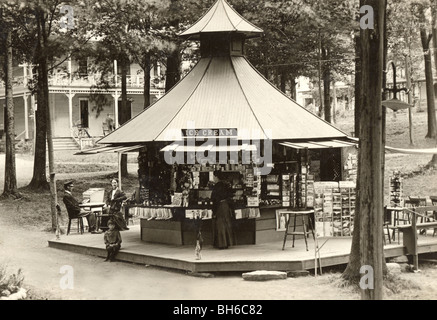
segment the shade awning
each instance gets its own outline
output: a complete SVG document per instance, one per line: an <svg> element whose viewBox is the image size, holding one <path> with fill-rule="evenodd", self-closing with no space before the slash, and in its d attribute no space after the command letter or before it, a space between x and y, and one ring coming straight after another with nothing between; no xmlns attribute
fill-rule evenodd
<svg viewBox="0 0 437 320"><path fill-rule="evenodd" d="M358 142L350 141L345 141L333 139L331 140L317 141L295 142L284 142L280 143L281 145L292 148L299 149L314 149L335 148L340 148L345 147L356 146Z"/></svg>
<svg viewBox="0 0 437 320"><path fill-rule="evenodd" d="M257 151L256 145L251 144L231 145L218 145L210 144L197 146L184 144L183 142L176 142L178 143L173 143L164 147L159 151L166 152L206 152L204 151L213 152L229 152L250 151Z"/></svg>
<svg viewBox="0 0 437 320"><path fill-rule="evenodd" d="M114 152L123 153L134 152L144 147L143 145L136 145L132 146L102 146L88 149L75 153L75 155L84 155L91 154L106 153L110 153Z"/></svg>

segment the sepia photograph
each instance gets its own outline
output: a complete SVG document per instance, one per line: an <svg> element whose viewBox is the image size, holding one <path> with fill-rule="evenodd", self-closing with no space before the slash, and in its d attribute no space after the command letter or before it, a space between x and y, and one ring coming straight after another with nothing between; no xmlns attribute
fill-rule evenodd
<svg viewBox="0 0 437 320"><path fill-rule="evenodd" d="M48 301L97 300L140 301L166 317L185 315L202 318L224 316L273 317L289 310L285 301L310 300L437 300L437 125L436 116L437 74L437 0L0 0L0 300Z"/></svg>

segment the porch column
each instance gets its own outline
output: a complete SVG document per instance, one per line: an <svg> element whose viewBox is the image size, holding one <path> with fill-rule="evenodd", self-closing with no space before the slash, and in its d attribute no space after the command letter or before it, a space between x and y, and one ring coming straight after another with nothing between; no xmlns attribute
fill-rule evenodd
<svg viewBox="0 0 437 320"><path fill-rule="evenodd" d="M65 93L68 99L69 113L69 121L70 131L73 127L73 118L72 114L73 110L73 99L75 95L75 93L72 93L70 88L69 93Z"/></svg>
<svg viewBox="0 0 437 320"><path fill-rule="evenodd" d="M119 127L118 116L118 100L120 96L117 91L114 92L116 93L111 96L114 98L114 110L115 124L115 128L117 128Z"/></svg>
<svg viewBox="0 0 437 320"><path fill-rule="evenodd" d="M117 152L118 156L118 176L119 184L118 186L121 191L122 189L122 183L121 168L121 164L122 154L124 153L120 152Z"/></svg>

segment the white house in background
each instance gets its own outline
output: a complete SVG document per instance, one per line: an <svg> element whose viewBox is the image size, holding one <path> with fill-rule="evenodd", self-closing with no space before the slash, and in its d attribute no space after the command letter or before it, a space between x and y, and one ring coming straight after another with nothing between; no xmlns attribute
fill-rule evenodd
<svg viewBox="0 0 437 320"><path fill-rule="evenodd" d="M309 110L314 113L319 113L319 106L314 98L313 94L314 90L318 94L318 86L317 81L314 81L307 77L300 76L296 80L296 102L303 106ZM336 97L332 99L332 110L343 111L346 109L353 109L354 106L353 101L354 97L353 92L349 86L345 83L339 81L334 83L336 84L331 86L331 96Z"/></svg>
<svg viewBox="0 0 437 320"><path fill-rule="evenodd" d="M121 96L121 82L120 69L114 60L114 73L108 77L112 87L106 91L102 90L96 93L106 96L107 103L99 113L97 113L96 106L90 99L91 94L96 92L95 86L100 75L91 73L92 59L79 60L70 59L61 64L53 73L49 74L49 94L53 135L56 148L79 148L91 143L107 133L107 124L106 120L108 115L112 118L116 128L119 122L119 107ZM32 95L27 85L33 74L31 66L14 64L14 83L13 88L15 111L15 123L16 139L23 140L32 140L34 136L35 121L34 113L37 108L36 96ZM131 64L128 72L127 81L128 103L132 117L136 115L143 110L143 94L144 74L138 64ZM4 82L0 82L0 135L4 137L5 91ZM164 85L162 81L151 81L151 104L159 99L164 93ZM160 79L163 72L159 64L151 69L151 79Z"/></svg>

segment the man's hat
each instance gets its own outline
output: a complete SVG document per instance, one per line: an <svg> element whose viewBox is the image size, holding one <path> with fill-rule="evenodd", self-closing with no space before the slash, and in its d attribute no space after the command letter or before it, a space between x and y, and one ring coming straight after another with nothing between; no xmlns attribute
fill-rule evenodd
<svg viewBox="0 0 437 320"><path fill-rule="evenodd" d="M66 188L74 183L74 182L75 181L71 180L64 183L64 188Z"/></svg>

